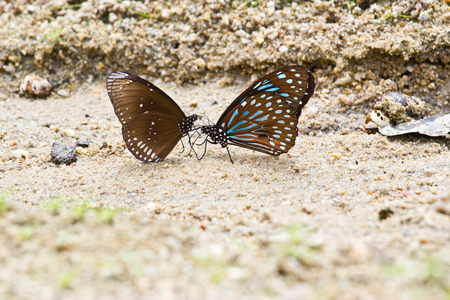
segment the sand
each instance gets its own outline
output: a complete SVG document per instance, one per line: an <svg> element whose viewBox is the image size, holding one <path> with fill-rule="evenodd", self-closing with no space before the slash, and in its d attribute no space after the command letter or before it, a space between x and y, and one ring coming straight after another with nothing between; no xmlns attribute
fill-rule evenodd
<svg viewBox="0 0 450 300"><path fill-rule="evenodd" d="M412 134L396 137L365 134L362 129L374 95L393 89L420 97L428 104L431 113L448 112L449 104L448 41L428 43L427 31L441 32L448 22L448 4L421 2L419 12L403 11L406 1L392 2L392 8L415 17L372 21L367 15L386 9L383 2L357 1L359 11L348 13L347 5L316 1L294 7L312 22L334 25L329 33L348 28L347 18L391 29L379 33L385 37L399 37L401 28L407 41L423 36L421 47L415 53L405 49L402 57L392 44L383 44L380 69L369 69L377 63L363 50L375 47L363 34L352 35L360 53L343 52L344 64L330 67L328 62L339 60L336 40L320 44L321 28L297 35L335 52L308 53L305 62L281 55L276 62L249 61L244 51L236 61L219 51L204 55L217 55L227 66L209 67L191 76L181 72L188 62L145 70L141 65L152 62L152 55L144 55L135 72L149 79L174 98L186 114L202 114L215 121L231 101L258 76L285 64L300 63L309 66L318 79L317 89L300 118L297 144L285 155L274 157L236 147L229 147L235 164L230 163L227 152L218 145L209 145L205 157L200 161L180 143L162 163L142 164L127 151L121 138L121 129L105 90L104 81L110 69L123 69L116 61L103 62L105 67L88 71L85 66L98 64L103 58L80 50L80 57L91 57L83 68L65 68L57 56L48 55L48 63L58 62L52 71L38 66L34 57L21 57L25 61L11 73L10 60L2 58L2 91L0 105L0 299L401 299L449 299L450 288L450 157L448 136L435 138ZM67 80L56 87L50 96L42 99L25 98L16 94L21 76L32 71L55 78L54 73ZM56 140L71 145L84 140L93 142L88 148L77 147L78 159L75 164L58 166L50 161L51 146ZM279 28L270 21L292 12L293 6L277 0L274 7L266 1L248 9L266 15L267 29ZM132 18L130 10L103 0L97 11L89 9L93 2L85 1L77 13L88 12L98 17L91 22L99 25L105 4L117 7L138 30L145 28L146 18ZM3 16L18 26L25 18L23 11L13 15L2 3ZM243 9L224 1L217 1L227 14L243 15ZM328 12L328 23L317 21L320 15L309 16L305 8ZM279 39L275 36L263 54L270 56ZM159 20L180 25L183 21L160 14ZM171 13L188 2L181 2L179 7L171 2ZM62 46L62 53L74 58L74 54ZM332 19L331 12L343 14L342 18ZM131 60L125 60L123 68L129 69ZM10 44L8 51L16 51L17 45ZM63 35L70 21L61 25ZM164 69L167 76L154 76ZM33 25L42 23L34 16ZM220 12L212 10L213 20ZM50 6L65 5L50 1ZM145 3L129 2L134 7ZM120 45L118 52L125 55Z"/></svg>

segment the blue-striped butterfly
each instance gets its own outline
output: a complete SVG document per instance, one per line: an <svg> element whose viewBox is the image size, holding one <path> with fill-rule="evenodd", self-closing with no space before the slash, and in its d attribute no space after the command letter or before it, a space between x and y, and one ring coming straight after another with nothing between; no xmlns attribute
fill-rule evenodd
<svg viewBox="0 0 450 300"><path fill-rule="evenodd" d="M205 143L219 144L228 150L228 145L234 145L276 156L288 152L290 148L294 146L296 137L298 133L297 125L302 109L313 95L315 86L315 78L307 69L301 66L288 66L273 72L256 81L232 102L230 106L224 111L215 125L200 126L201 133L208 135Z"/></svg>

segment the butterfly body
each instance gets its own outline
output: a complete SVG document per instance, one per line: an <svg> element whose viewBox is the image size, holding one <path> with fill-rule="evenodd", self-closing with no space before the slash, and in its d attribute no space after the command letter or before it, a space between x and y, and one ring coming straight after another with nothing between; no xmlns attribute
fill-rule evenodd
<svg viewBox="0 0 450 300"><path fill-rule="evenodd" d="M275 156L286 153L294 146L296 137L298 133L297 124L302 110L314 92L315 82L315 77L302 66L290 66L275 71L256 81L238 97L232 103L219 118L216 124L200 127L202 133L207 135L207 141L213 144L219 144L223 147L233 145Z"/></svg>
<svg viewBox="0 0 450 300"><path fill-rule="evenodd" d="M113 72L108 76L107 83L107 91L114 108L115 113L122 125L122 133L125 144L130 152L137 158L144 162L158 162L163 160L172 150L183 136L189 135L189 132L193 130L194 122L198 119L197 115L186 116L177 104L166 94L154 85L144 79L132 74L124 72Z"/></svg>

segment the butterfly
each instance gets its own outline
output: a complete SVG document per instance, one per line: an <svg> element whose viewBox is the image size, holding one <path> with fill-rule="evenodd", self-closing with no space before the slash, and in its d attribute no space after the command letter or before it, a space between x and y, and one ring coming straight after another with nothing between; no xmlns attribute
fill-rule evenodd
<svg viewBox="0 0 450 300"><path fill-rule="evenodd" d="M108 95L114 108L115 113L122 125L122 133L125 144L129 151L138 159L144 162L157 162L161 161L168 155L183 136L189 135L189 132L193 130L194 123L198 118L197 114L186 116L180 108L167 94L151 83L144 79L132 74L124 72L113 72L107 77L106 86Z"/></svg>
<svg viewBox="0 0 450 300"><path fill-rule="evenodd" d="M275 156L286 153L294 146L296 137L298 133L297 124L303 108L314 93L315 83L315 78L304 66L288 66L275 71L263 77L255 82L234 100L231 104L222 114L215 125L200 126L200 131L207 136L205 143L219 144L227 150L231 161L231 156L228 149L228 145L232 145L246 148Z"/></svg>

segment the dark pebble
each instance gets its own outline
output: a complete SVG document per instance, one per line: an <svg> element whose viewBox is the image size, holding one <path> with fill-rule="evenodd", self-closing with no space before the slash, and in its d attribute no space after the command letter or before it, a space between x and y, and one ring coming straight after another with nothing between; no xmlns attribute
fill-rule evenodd
<svg viewBox="0 0 450 300"><path fill-rule="evenodd" d="M82 140L81 141L77 141L76 144L76 146L80 147L85 148L89 147L93 142L92 141Z"/></svg>
<svg viewBox="0 0 450 300"><path fill-rule="evenodd" d="M76 149L74 146L70 146L65 144L61 142L54 142L52 146L51 153L51 161L56 164L61 165L59 164L64 164L69 165L77 161L77 154Z"/></svg>
<svg viewBox="0 0 450 300"><path fill-rule="evenodd" d="M379 216L379 221L384 220L392 216L395 213L389 208L385 208L383 209L378 212Z"/></svg>

